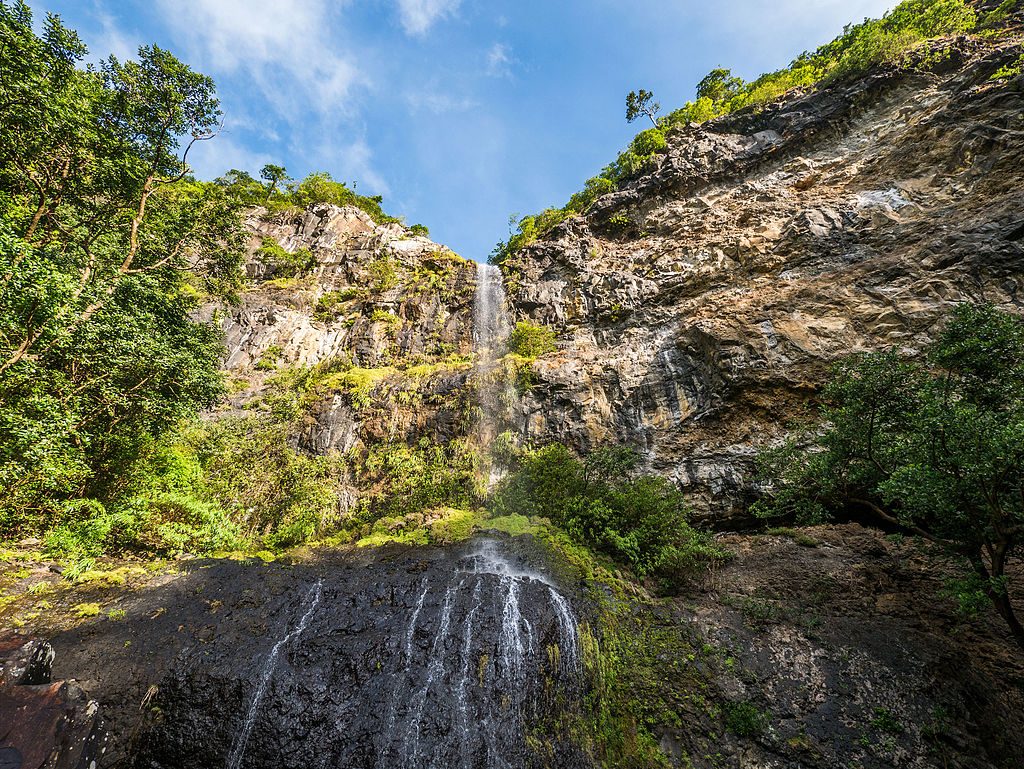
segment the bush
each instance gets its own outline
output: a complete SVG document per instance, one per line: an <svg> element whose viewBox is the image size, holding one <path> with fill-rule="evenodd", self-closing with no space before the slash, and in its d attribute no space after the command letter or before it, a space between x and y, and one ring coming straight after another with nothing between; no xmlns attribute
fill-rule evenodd
<svg viewBox="0 0 1024 769"><path fill-rule="evenodd" d="M273 277L298 277L316 266L316 259L308 249L302 248L292 252L288 252L273 238L265 237L256 252L257 257L272 269Z"/></svg>
<svg viewBox="0 0 1024 769"><path fill-rule="evenodd" d="M491 501L492 512L498 517L515 516L547 518L578 540L630 567L640 577L655 577L664 588L674 589L701 567L725 556L706 536L692 529L686 521L687 512L681 493L668 481L660 477L634 474L639 459L632 451L620 447L599 449L581 462L562 444L552 444L539 449L522 453L513 472L500 483Z"/></svg>
<svg viewBox="0 0 1024 769"><path fill-rule="evenodd" d="M336 182L327 172L316 172L310 174L297 184L289 185L288 190L278 199L303 208L315 203L326 203L341 206L352 206L364 210L377 224L400 223L400 219L386 214L383 210L381 196L363 196L358 194L344 182Z"/></svg>
<svg viewBox="0 0 1024 769"><path fill-rule="evenodd" d="M519 321L510 335L508 345L510 352L528 359L534 359L544 354L556 351L555 333L549 328L526 321Z"/></svg>

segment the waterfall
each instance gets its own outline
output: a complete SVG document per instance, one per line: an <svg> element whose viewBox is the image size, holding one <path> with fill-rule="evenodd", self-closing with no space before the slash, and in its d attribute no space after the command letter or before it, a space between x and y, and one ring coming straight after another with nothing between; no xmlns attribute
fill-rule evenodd
<svg viewBox="0 0 1024 769"><path fill-rule="evenodd" d="M237 769L241 764L262 700L275 669L280 650L293 639L301 635L308 625L321 599L322 587L322 579L319 579L310 589L304 601L310 605L295 627L275 643L262 668L255 694L248 710L242 730L231 751L226 765L228 769Z"/></svg>
<svg viewBox="0 0 1024 769"><path fill-rule="evenodd" d="M378 743L377 765L405 769L425 769L457 766L463 769L504 769L523 765L526 719L530 711L530 683L541 678L545 664L560 687L580 685L583 677L577 621L569 602L546 576L514 564L499 551L496 542L487 539L462 558L444 586L425 586L411 611L406 633L400 641L404 665L391 681L389 722ZM415 634L426 598L432 588L440 607L429 626L424 625L420 639L429 634L430 641L417 647ZM552 662L544 646L558 645L557 664Z"/></svg>
<svg viewBox="0 0 1024 769"><path fill-rule="evenodd" d="M475 375L480 418L478 426L480 445L487 448L500 430L501 418L515 392L500 367L499 360L505 352L505 346L511 330L509 308L501 271L497 267L478 262L473 312L473 339L476 356Z"/></svg>

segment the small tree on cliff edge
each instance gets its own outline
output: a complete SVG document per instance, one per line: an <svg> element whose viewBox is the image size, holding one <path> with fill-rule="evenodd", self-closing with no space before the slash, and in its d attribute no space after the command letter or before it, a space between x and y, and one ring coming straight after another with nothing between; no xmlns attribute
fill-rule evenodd
<svg viewBox="0 0 1024 769"><path fill-rule="evenodd" d="M961 305L922 361L909 360L890 352L855 355L839 364L824 392L821 428L767 455L762 467L775 488L758 506L763 515L787 515L804 522L820 521L837 509L865 512L885 524L916 534L965 559L974 574L961 588L961 599L984 593L1005 621L1018 645L1024 650L1024 629L1013 611L1007 563L1019 553L1024 530L1024 320L986 305Z"/></svg>
<svg viewBox="0 0 1024 769"><path fill-rule="evenodd" d="M626 118L628 122L632 122L645 114L651 121L654 126L659 127L655 116L660 110L660 104L653 101L653 93L642 89L638 91L632 91L627 95L626 104Z"/></svg>
<svg viewBox="0 0 1024 769"><path fill-rule="evenodd" d="M280 183L289 179L286 169L282 166L273 164L266 164L260 171L261 178L268 183L267 188L266 199L269 200L275 191Z"/></svg>

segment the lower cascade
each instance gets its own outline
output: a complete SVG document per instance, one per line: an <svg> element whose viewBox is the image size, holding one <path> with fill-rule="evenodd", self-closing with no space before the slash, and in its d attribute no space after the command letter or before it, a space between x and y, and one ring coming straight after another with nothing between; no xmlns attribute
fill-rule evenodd
<svg viewBox="0 0 1024 769"><path fill-rule="evenodd" d="M429 558L398 553L384 563L349 567L306 581L306 588L292 591L266 634L245 641L227 634L202 652L187 651L159 689L159 715L141 741L136 767L222 766L228 769L275 767L319 767L509 769L532 766L527 737L578 704L585 687L577 614L550 576L525 564L506 541L481 539L450 550L435 549ZM555 744L561 767L589 767L575 747Z"/></svg>

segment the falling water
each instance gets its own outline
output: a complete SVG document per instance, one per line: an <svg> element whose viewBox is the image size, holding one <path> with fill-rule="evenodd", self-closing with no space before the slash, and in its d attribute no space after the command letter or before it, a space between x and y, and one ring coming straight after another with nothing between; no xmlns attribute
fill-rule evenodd
<svg viewBox="0 0 1024 769"><path fill-rule="evenodd" d="M319 579L310 589L305 601L310 605L295 627L275 643L263 666L256 691L247 713L243 728L228 757L227 769L238 769L244 756L245 750L253 728L260 705L275 669L280 650L293 639L301 635L308 625L320 602L322 590L322 579Z"/></svg>
<svg viewBox="0 0 1024 769"><path fill-rule="evenodd" d="M502 272L495 266L479 263L477 267L477 281L474 300L473 319L474 328L473 333L476 367L475 374L480 412L479 437L481 446L488 447L498 432L502 415L514 392L499 366L499 360L506 350L505 346L511 330L508 302L503 283Z"/></svg>
<svg viewBox="0 0 1024 769"><path fill-rule="evenodd" d="M455 766L493 769L520 766L529 701L530 681L539 679L542 666L551 662L543 652L544 625L538 623L546 610L555 619L546 626L555 634L562 662L557 677L560 685L577 685L582 675L577 622L568 601L544 575L515 565L499 552L495 542L486 539L464 558L444 588L435 587L441 608L433 624L430 644L417 649L412 638L429 588L425 587L412 611L404 640L404 670L391 680L389 725L378 754L378 766L418 769ZM426 732L428 717L433 734ZM440 728L442 744L436 742Z"/></svg>

